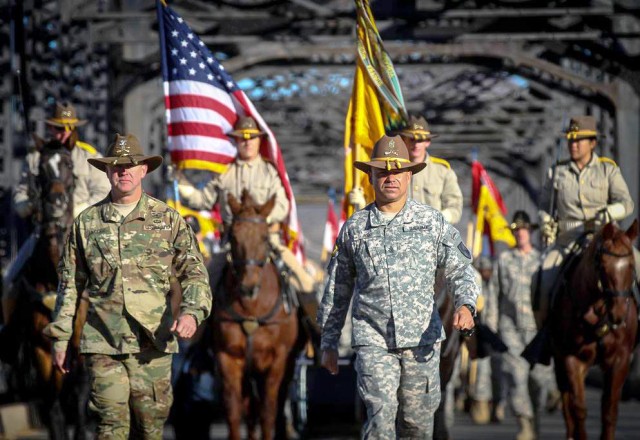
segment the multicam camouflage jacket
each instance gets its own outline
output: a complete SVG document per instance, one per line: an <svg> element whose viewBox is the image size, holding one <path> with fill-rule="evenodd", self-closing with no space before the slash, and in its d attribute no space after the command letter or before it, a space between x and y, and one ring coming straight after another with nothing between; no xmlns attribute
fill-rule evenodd
<svg viewBox="0 0 640 440"><path fill-rule="evenodd" d="M450 291L454 293L456 307L466 304L474 306L479 292L471 262L471 256L456 229L445 221L441 213L435 209L409 199L401 211L389 222L373 203L354 214L344 225L340 231L328 270L329 278L318 313L318 322L322 328L322 349L336 349L352 297L353 346L372 345L391 349L430 345L446 337L434 300L434 283L437 268L443 268Z"/></svg>
<svg viewBox="0 0 640 440"><path fill-rule="evenodd" d="M81 340L81 352L107 354L137 353L144 349L143 344L151 342L160 351L177 353L177 342L169 330L173 322L170 300L170 277L173 271L182 289L181 313L193 315L199 325L209 315L212 301L207 272L192 231L177 211L144 193L136 208L124 219L114 207L108 197L85 211L75 220L59 266L60 281L54 315L55 319L44 332L53 339L55 351L65 350L71 336L78 295L84 293L90 303Z"/></svg>

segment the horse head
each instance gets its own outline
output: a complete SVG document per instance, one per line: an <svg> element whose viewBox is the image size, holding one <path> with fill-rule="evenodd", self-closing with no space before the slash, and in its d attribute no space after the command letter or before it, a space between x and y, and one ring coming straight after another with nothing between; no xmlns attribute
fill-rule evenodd
<svg viewBox="0 0 640 440"><path fill-rule="evenodd" d="M264 205L257 205L249 193L245 188L242 193L240 202L232 194L228 194L228 201L233 217L230 231L231 259L231 266L236 279L240 281L239 288L241 293L246 296L255 297L259 291L263 268L270 260L271 248L269 244L269 226L266 219L275 204L275 195L270 198Z"/></svg>
<svg viewBox="0 0 640 440"><path fill-rule="evenodd" d="M596 268L597 287L594 299L597 299L592 309L598 319L600 333L607 333L609 324L613 330L624 324L629 311L630 303L633 298L633 285L635 281L635 269L633 249L633 243L638 235L638 219L624 232L612 223L606 224L596 236L592 244L592 250Z"/></svg>
<svg viewBox="0 0 640 440"><path fill-rule="evenodd" d="M51 242L51 257L56 265L61 254L62 246L66 238L66 234L73 220L73 195L74 185L73 164L70 151L61 143L57 140L52 140L42 146L40 152L39 171L36 183L40 209L39 219L42 226L43 235Z"/></svg>

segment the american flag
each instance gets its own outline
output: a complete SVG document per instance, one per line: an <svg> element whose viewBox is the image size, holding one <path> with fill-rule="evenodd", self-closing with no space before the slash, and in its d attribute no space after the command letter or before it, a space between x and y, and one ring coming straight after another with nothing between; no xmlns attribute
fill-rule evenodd
<svg viewBox="0 0 640 440"><path fill-rule="evenodd" d="M236 156L236 148L226 134L231 131L238 117L246 115L253 117L268 136L263 138L260 151L263 156L275 164L290 203L290 209L285 238L289 247L300 261L304 261L303 238L297 215L297 208L281 152L274 135L249 99L200 38L193 32L184 19L160 0L157 4L168 139L168 146L172 162L181 168L203 169L223 173Z"/></svg>

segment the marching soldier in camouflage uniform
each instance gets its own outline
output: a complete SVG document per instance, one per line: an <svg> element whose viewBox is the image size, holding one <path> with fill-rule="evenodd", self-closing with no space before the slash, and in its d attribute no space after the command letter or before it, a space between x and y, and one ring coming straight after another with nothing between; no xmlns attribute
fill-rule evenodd
<svg viewBox="0 0 640 440"><path fill-rule="evenodd" d="M60 265L60 281L55 311L55 320L44 330L54 341L54 365L67 373L67 347L72 334L79 296L90 303L82 334L80 351L85 354L91 378L90 409L97 413L99 420L97 437L101 439L151 438L160 439L172 401L170 378L172 353L178 352L176 337L190 338L210 313L212 299L206 270L193 233L178 212L142 192L142 178L162 164L161 156L145 156L136 137L117 135L105 158L90 158L90 164L105 172L111 183L110 196L82 212L75 220ZM177 281L182 291L178 318L174 320L171 303L174 292L169 286ZM176 279L169 279L173 271Z"/></svg>
<svg viewBox="0 0 640 440"><path fill-rule="evenodd" d="M108 193L110 189L109 181L104 174L88 165L87 159L101 157L100 153L91 145L79 140L77 127L85 125L87 121L78 119L75 108L69 103L61 104L57 102L54 117L45 120L53 137L58 140L70 150L75 180L75 187L73 192L74 218L87 207L103 199ZM34 213L34 195L32 186L39 172L40 152L36 148L27 154L19 182L14 189L13 197L14 209L19 216L26 219ZM3 312L4 324L8 325L16 305L18 290L11 288L11 284L31 254L37 237L33 234L21 248L15 261L7 272L4 282Z"/></svg>
<svg viewBox="0 0 640 440"><path fill-rule="evenodd" d="M444 268L455 299L454 327L459 330L472 328L478 291L470 255L459 234L436 209L408 199L408 188L412 174L425 169L426 163L412 163L402 138L384 136L374 145L372 161L368 162L355 162L355 166L368 174L375 193L375 202L354 214L344 225L339 235L328 270L329 278L318 314L318 321L322 328L322 365L335 375L338 370L338 343L352 297L352 341L356 355L355 367L358 375L358 390L367 408L367 420L363 428L363 439L430 438L433 432L433 415L440 402L439 360L441 341L446 337L434 302L434 281L437 268Z"/></svg>
<svg viewBox="0 0 640 440"><path fill-rule="evenodd" d="M409 197L421 203L427 204L440 211L448 223L455 224L460 221L462 211L463 197L456 174L446 160L429 155L427 151L431 144L431 139L438 136L430 131L428 123L424 117L411 116L408 125L398 133L402 138L409 151L410 158L413 163L426 163L424 171L413 176L409 191ZM352 191L350 195L350 201L358 210L366 205L361 187Z"/></svg>
<svg viewBox="0 0 640 440"><path fill-rule="evenodd" d="M539 215L542 235L549 242L556 242L546 253L541 268L540 285L532 290L534 309L537 324L540 329L547 316L563 261L569 255L577 240L582 234L592 232L612 220L621 220L632 213L634 206L626 183L615 161L605 157L600 157L594 152L598 135L595 118L590 115L571 118L569 130L566 134L571 159L555 165L555 176L553 167L549 170L545 184L541 194ZM556 203L557 218L552 217L549 204L554 190ZM636 273L640 278L640 253L634 248Z"/></svg>
<svg viewBox="0 0 640 440"><path fill-rule="evenodd" d="M528 440L536 438L539 415L538 411L547 392L555 387L555 380L550 366L537 365L531 372L528 362L520 356L524 348L534 337L537 332L531 304L530 291L532 278L538 269L540 261L540 252L531 245L530 231L537 226L531 224L528 214L523 211L516 211L510 226L516 239L516 247L502 252L499 258L498 265L499 294L498 299L499 320L498 325L499 335L508 347L508 352L503 354L504 373L507 387L507 396L513 411L518 419L520 429L516 440Z"/></svg>
<svg viewBox="0 0 640 440"><path fill-rule="evenodd" d="M487 424L491 419L499 423L504 417L504 409L502 401L501 372L501 354L493 354L488 357L476 360L476 383L472 394L473 400L470 413L475 424ZM478 302L478 311L480 322L486 325L491 330L497 333L498 321L498 293L497 278L494 274L493 262L489 256L480 256L474 264L481 276L481 291L482 303Z"/></svg>
<svg viewBox="0 0 640 440"><path fill-rule="evenodd" d="M303 293L314 293L314 280L297 261L293 253L280 242L280 224L286 220L289 210L289 203L282 182L274 165L266 160L259 154L260 138L268 134L260 130L254 119L250 117L240 117L229 135L235 139L238 150L238 157L229 166L225 173L213 179L201 190L196 189L185 179L181 179L178 188L184 203L194 209L205 210L211 209L217 202L220 206L221 216L224 224L227 228L232 222L232 214L227 199L229 193L239 200L244 189L248 190L255 202L264 205L274 194L276 198L275 206L267 219L271 226L270 242L294 275L291 280L297 290ZM226 261L226 251L213 256L212 267L216 269L213 274L212 284L215 288L221 276L221 269Z"/></svg>

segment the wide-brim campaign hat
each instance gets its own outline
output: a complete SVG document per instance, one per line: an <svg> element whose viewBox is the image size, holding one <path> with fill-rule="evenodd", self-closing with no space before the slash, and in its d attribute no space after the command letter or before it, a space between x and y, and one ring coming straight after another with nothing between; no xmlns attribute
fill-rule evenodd
<svg viewBox="0 0 640 440"><path fill-rule="evenodd" d="M595 117L591 116L577 116L570 119L569 128L565 133L567 140L578 140L588 138L594 138L601 137L597 130L597 125Z"/></svg>
<svg viewBox="0 0 640 440"><path fill-rule="evenodd" d="M45 123L54 126L63 128L72 129L78 126L86 125L87 120L78 119L75 107L68 103L61 104L56 102L56 109L52 118L45 119Z"/></svg>
<svg viewBox="0 0 640 440"><path fill-rule="evenodd" d="M391 137L385 135L376 142L373 149L371 160L367 162L361 161L354 162L354 166L361 171L368 172L372 167L375 168L389 170L402 170L411 171L415 174L424 169L427 163L423 162L414 163L409 158L409 153L405 144L400 136L395 136Z"/></svg>
<svg viewBox="0 0 640 440"><path fill-rule="evenodd" d="M268 133L261 131L256 121L252 117L246 116L241 116L237 121L234 126L234 130L228 133L229 136L231 136L243 139L253 139L251 138L266 136Z"/></svg>
<svg viewBox="0 0 640 440"><path fill-rule="evenodd" d="M524 211L519 210L515 212L513 216L512 221L508 227L513 231L519 229L525 228L526 229L533 230L538 228L538 224L532 224L529 215Z"/></svg>
<svg viewBox="0 0 640 440"><path fill-rule="evenodd" d="M437 134L433 134L430 130L429 125L425 118L421 116L419 117L414 116L410 116L409 120L407 125L395 133L396 134L418 141L424 141L429 140L438 136Z"/></svg>
<svg viewBox="0 0 640 440"><path fill-rule="evenodd" d="M124 135L116 134L115 140L109 147L104 157L98 158L89 158L88 163L102 171L106 171L107 166L113 166L130 164L132 165L147 164L148 168L147 172L150 173L161 165L163 161L163 157L156 155L152 156L144 155L143 150L138 140L135 136L130 134Z"/></svg>

